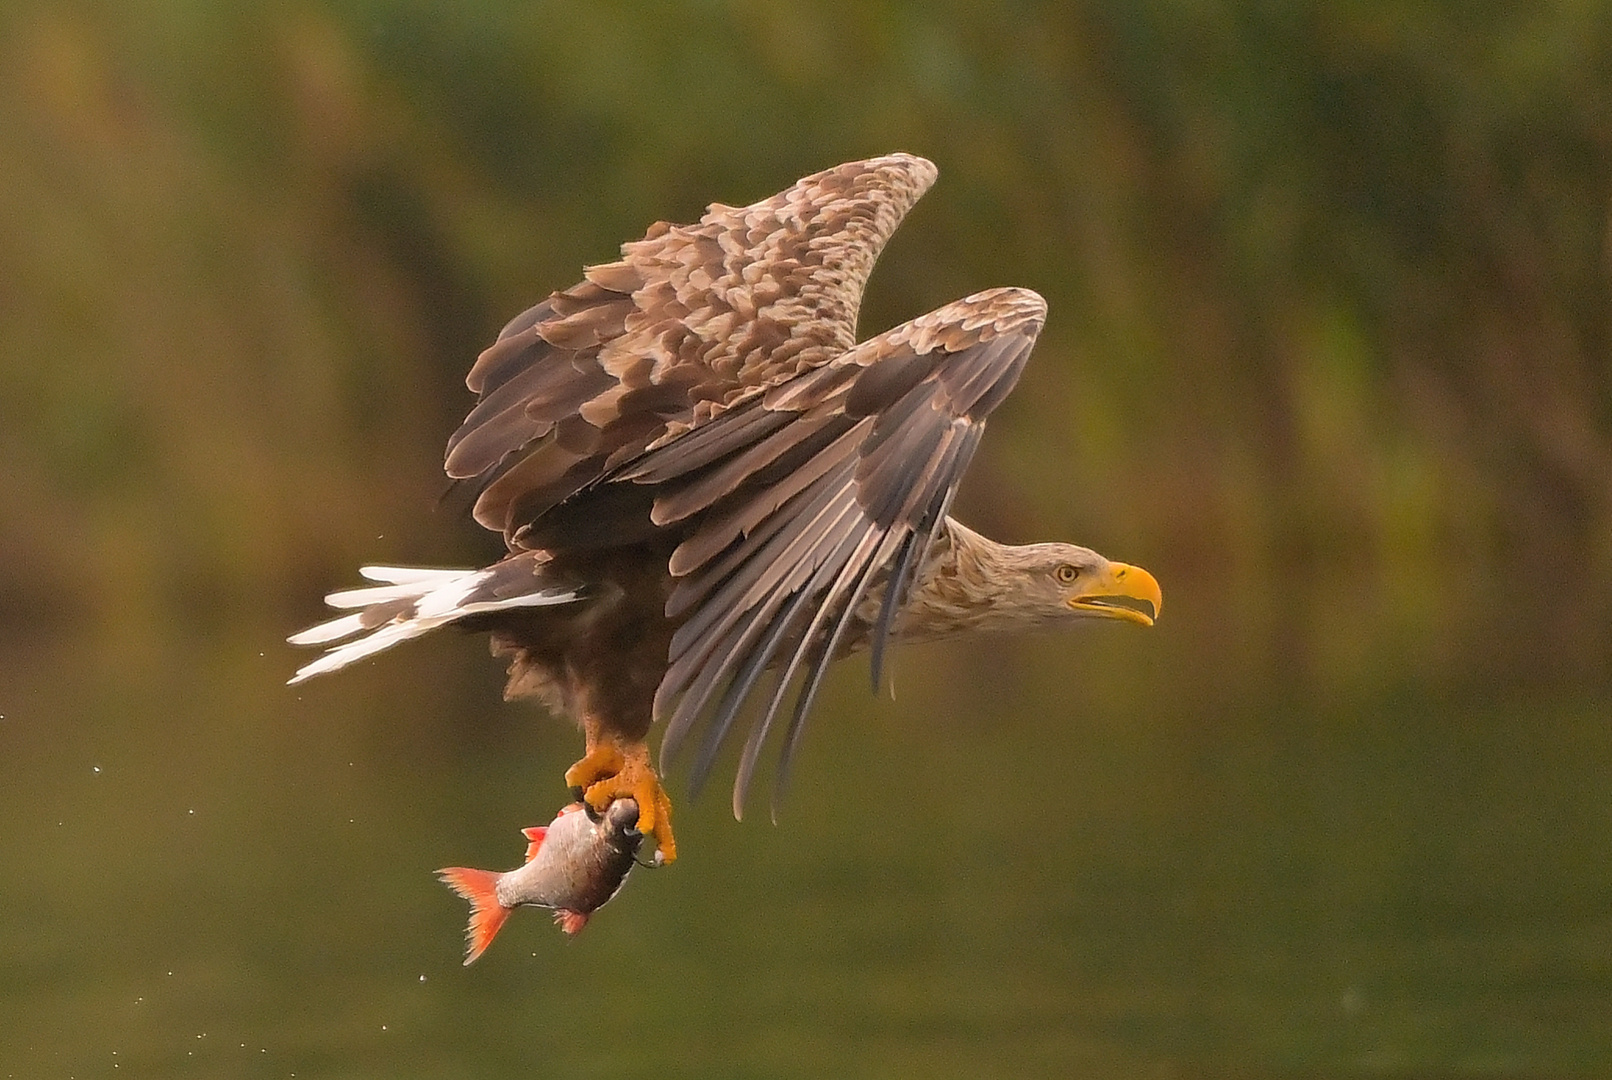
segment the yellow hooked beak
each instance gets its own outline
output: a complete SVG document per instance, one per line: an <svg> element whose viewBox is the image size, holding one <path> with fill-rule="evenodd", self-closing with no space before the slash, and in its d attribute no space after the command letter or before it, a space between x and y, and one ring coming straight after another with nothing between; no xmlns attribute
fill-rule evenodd
<svg viewBox="0 0 1612 1080"><path fill-rule="evenodd" d="M1097 615L1121 619L1146 626L1152 626L1162 607L1162 595L1158 582L1148 571L1128 564L1113 562L1067 601L1072 609ZM1151 609L1146 611L1140 608L1145 602Z"/></svg>

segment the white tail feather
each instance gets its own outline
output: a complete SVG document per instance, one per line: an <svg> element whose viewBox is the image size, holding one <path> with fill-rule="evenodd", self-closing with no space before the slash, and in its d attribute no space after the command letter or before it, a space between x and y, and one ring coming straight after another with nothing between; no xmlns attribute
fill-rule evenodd
<svg viewBox="0 0 1612 1080"><path fill-rule="evenodd" d="M338 591L327 595L324 600L328 606L339 609L359 608L396 600L414 599L425 596L440 586L435 582L424 582L368 586Z"/></svg>
<svg viewBox="0 0 1612 1080"><path fill-rule="evenodd" d="M343 638L359 632L363 629L361 613L354 613L309 628L289 637L288 643L301 646L323 644Z"/></svg>
<svg viewBox="0 0 1612 1080"><path fill-rule="evenodd" d="M430 581L442 582L459 577L468 572L462 569L445 569L441 568L374 566L360 567L359 574L367 580L391 584L401 584Z"/></svg>
<svg viewBox="0 0 1612 1080"><path fill-rule="evenodd" d="M292 686L316 675L338 669L467 616L504 610L562 604L576 600L580 594L575 588L554 588L493 600L466 602L497 570L453 570L372 566L360 569L365 578L387 584L340 591L326 597L327 604L338 609L363 608L404 600L415 600L412 611L367 629L363 622L365 611L344 615L292 635L286 640L293 645L316 645L339 641L355 634L364 635L331 647L324 655L299 669L288 682Z"/></svg>

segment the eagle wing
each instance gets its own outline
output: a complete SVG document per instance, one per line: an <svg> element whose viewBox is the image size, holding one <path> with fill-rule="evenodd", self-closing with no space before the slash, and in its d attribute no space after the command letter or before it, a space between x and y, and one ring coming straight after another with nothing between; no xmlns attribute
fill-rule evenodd
<svg viewBox="0 0 1612 1080"><path fill-rule="evenodd" d="M466 381L479 400L448 444L444 467L457 486L475 497L475 520L503 534L513 550L529 546L519 536L521 529L627 460L701 426L737 404L829 361L852 347L863 286L876 258L901 219L936 178L935 166L913 155L897 154L847 164L807 177L769 199L741 208L713 204L695 226L654 225L643 239L623 245L621 261L587 268L583 282L552 295L511 321L473 366Z"/></svg>
<svg viewBox="0 0 1612 1080"><path fill-rule="evenodd" d="M871 589L884 588L872 634L874 682L892 621L921 567L992 411L1015 385L1045 318L1045 301L1026 289L997 289L970 296L864 342L824 365L781 381L702 425L622 465L609 480L647 486L655 495L650 517L659 528L688 525L669 562L675 582L666 613L681 622L671 642L668 670L656 693L655 714L667 719L661 758L669 760L702 715L709 717L690 783L702 784L742 705L769 666L781 673L745 744L734 788L734 813L740 812L763 745L797 674L806 671L782 744L774 807L822 677Z"/></svg>

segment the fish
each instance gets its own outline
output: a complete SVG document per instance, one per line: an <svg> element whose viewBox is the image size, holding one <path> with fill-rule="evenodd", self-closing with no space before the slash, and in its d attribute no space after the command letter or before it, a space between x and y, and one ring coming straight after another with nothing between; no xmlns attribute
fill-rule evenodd
<svg viewBox="0 0 1612 1080"><path fill-rule="evenodd" d="M587 923L591 914L617 894L634 864L644 835L636 828L640 811L634 799L621 797L600 813L578 801L563 807L549 825L522 829L529 842L524 865L504 873L464 867L438 869L437 877L472 905L466 936L466 966L474 962L487 948L515 907L527 905L552 909L556 923L568 935L576 935Z"/></svg>

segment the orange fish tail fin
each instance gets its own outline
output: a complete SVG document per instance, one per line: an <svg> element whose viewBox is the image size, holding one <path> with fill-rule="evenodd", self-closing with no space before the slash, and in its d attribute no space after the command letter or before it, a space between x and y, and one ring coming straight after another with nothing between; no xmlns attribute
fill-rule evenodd
<svg viewBox="0 0 1612 1080"><path fill-rule="evenodd" d="M568 935L574 935L580 932L588 922L590 914L562 908L554 910L554 922Z"/></svg>
<svg viewBox="0 0 1612 1080"><path fill-rule="evenodd" d="M482 954L494 938L512 910L499 903L496 893L496 882L501 875L495 872L454 866L437 871L437 876L460 896L470 902L472 909L466 933L466 958L463 963L468 966Z"/></svg>

